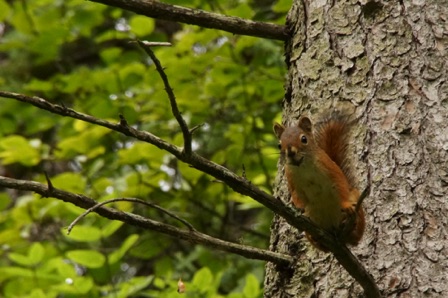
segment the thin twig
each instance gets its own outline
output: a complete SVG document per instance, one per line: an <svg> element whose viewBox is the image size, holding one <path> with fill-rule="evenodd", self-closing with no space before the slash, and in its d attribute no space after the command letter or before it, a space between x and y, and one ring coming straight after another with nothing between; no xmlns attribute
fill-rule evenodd
<svg viewBox="0 0 448 298"><path fill-rule="evenodd" d="M363 191L360 196L357 203L355 208L355 212L358 213L360 209L365 198L369 195L370 191L370 185L368 185Z"/></svg>
<svg viewBox="0 0 448 298"><path fill-rule="evenodd" d="M160 62L153 52L150 47L146 45L144 41L138 41L139 44L152 59L161 78L164 84L166 93L167 93L170 103L173 115L177 121L180 127L183 134L184 142L184 150L187 155L190 155L192 151L192 139L191 134L187 125L179 110L174 92L169 83L168 78Z"/></svg>
<svg viewBox="0 0 448 298"><path fill-rule="evenodd" d="M187 221L179 217L173 213L153 203L134 198L116 198L101 202L88 209L74 220L67 228L67 234L70 234L71 231L76 224L87 215L103 205L115 202L124 201L142 204L158 210L179 221L185 225L191 231L195 231L195 228Z"/></svg>
<svg viewBox="0 0 448 298"><path fill-rule="evenodd" d="M52 183L47 172L45 170L44 172L47 183L48 189L48 191L50 194L53 189L54 188Z"/></svg>
<svg viewBox="0 0 448 298"><path fill-rule="evenodd" d="M237 34L285 41L289 36L285 25L280 25L253 21L236 17L228 16L211 12L168 4L157 1L137 0L130 1L128 0L89 0L92 2L97 2L135 12L135 13L153 18L195 25L205 28L217 29Z"/></svg>
<svg viewBox="0 0 448 298"><path fill-rule="evenodd" d="M169 42L156 42L150 41L152 42L148 41L141 41L144 45L149 47L160 46L171 46L173 45ZM138 41L130 41L131 43L136 42Z"/></svg>
<svg viewBox="0 0 448 298"><path fill-rule="evenodd" d="M125 115L119 114L120 121L120 125L124 127L127 127L128 125L127 121L124 116Z"/></svg>
<svg viewBox="0 0 448 298"><path fill-rule="evenodd" d="M337 231L339 237L343 237L344 235L348 235L355 227L358 213L360 210L362 206L362 204L364 200L368 195L370 191L370 186L367 186L363 191L359 197L354 209L349 215L347 219L341 224L340 229L341 230Z"/></svg>
<svg viewBox="0 0 448 298"><path fill-rule="evenodd" d="M174 226L150 219L135 214L101 206L92 211L108 219L121 221L130 225L162 233L195 244L199 244L219 250L237 254L247 258L272 262L281 265L287 265L293 262L293 258L287 255L245 245L230 242L215 238L197 231L181 229ZM21 180L0 176L0 187L15 189L34 192L43 196L47 193L48 189L46 185L33 181ZM96 201L86 196L61 190L57 188L53 188L51 197L73 204L84 209L88 209L98 204Z"/></svg>
<svg viewBox="0 0 448 298"><path fill-rule="evenodd" d="M189 131L191 135L193 135L197 129L202 128L200 127L204 126L204 123L197 125L190 129L190 131Z"/></svg>

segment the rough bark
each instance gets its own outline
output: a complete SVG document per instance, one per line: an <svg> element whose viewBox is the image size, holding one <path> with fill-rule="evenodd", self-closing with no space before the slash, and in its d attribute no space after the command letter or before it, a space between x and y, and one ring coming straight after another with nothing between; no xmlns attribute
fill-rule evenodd
<svg viewBox="0 0 448 298"><path fill-rule="evenodd" d="M312 117L335 108L344 109L353 114L359 124L354 133L353 154L361 189L369 183L371 187L371 195L363 202L367 215L367 229L361 244L352 250L367 267L387 297L448 297L448 218L448 100L448 1L435 0L393 1L355 1L295 0L286 23L293 35L286 45L286 59L289 69L289 76L284 103L284 121L291 124L304 112ZM295 268L280 268L268 263L265 284L265 297L357 297L363 292L330 254L319 252L309 246L300 233L291 228L281 218L275 218L272 227L271 248L275 251L297 255ZM283 164L279 163L276 195L287 201L289 197L283 177Z"/></svg>

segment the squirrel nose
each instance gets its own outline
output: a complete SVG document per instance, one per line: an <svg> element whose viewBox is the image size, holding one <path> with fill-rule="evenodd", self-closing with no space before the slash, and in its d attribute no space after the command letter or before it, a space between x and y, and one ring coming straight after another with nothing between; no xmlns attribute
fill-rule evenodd
<svg viewBox="0 0 448 298"><path fill-rule="evenodd" d="M288 145L286 152L288 157L294 157L296 153L297 149L296 151L295 147L293 147L290 145Z"/></svg>

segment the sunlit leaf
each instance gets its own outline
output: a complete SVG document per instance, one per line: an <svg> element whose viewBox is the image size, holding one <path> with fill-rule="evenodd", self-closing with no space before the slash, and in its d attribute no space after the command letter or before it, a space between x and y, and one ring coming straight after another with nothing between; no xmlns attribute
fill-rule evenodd
<svg viewBox="0 0 448 298"><path fill-rule="evenodd" d="M45 250L42 244L38 242L34 242L29 249L28 254L28 258L30 261L32 265L36 265L41 262L44 257L45 251Z"/></svg>
<svg viewBox="0 0 448 298"><path fill-rule="evenodd" d="M38 149L30 144L29 140L28 140L21 136L13 135L0 139L0 158L3 164L9 164L18 162L24 165L29 166L36 165L40 160L40 155Z"/></svg>
<svg viewBox="0 0 448 298"><path fill-rule="evenodd" d="M85 183L85 178L81 175L77 173L73 173L67 172L68 173L63 173L54 177L51 178L51 181L55 187L63 189L66 191L72 191L70 192L80 193L84 191L86 182Z"/></svg>
<svg viewBox="0 0 448 298"><path fill-rule="evenodd" d="M273 7L274 11L279 12L287 12L291 8L292 0L279 0L278 2L277 0Z"/></svg>
<svg viewBox="0 0 448 298"><path fill-rule="evenodd" d="M92 250L71 250L66 253L66 256L71 260L79 264L89 268L98 268L103 266L105 262L105 256L102 254L96 251Z"/></svg>
<svg viewBox="0 0 448 298"><path fill-rule="evenodd" d="M154 29L154 20L148 17L138 15L131 17L130 22L131 29L138 37L144 36L151 33Z"/></svg>
<svg viewBox="0 0 448 298"><path fill-rule="evenodd" d="M253 298L259 297L260 293L260 283L256 277L252 274L248 274L246 277L246 283L243 290L244 296L245 297L250 298L254 297Z"/></svg>
<svg viewBox="0 0 448 298"><path fill-rule="evenodd" d="M192 284L196 286L195 287L204 291L206 291L212 283L213 281L213 276L209 268L208 267L204 267L197 271L193 277Z"/></svg>
<svg viewBox="0 0 448 298"><path fill-rule="evenodd" d="M8 256L9 259L17 264L28 267L29 266L33 265L32 261L30 260L28 256L16 253L10 253Z"/></svg>
<svg viewBox="0 0 448 298"><path fill-rule="evenodd" d="M100 52L101 57L106 63L110 63L119 57L119 56L122 52L123 51L119 48L108 48Z"/></svg>
<svg viewBox="0 0 448 298"><path fill-rule="evenodd" d="M88 242L97 241L101 239L102 234L101 230L96 227L92 226L78 225L74 226L70 233L68 235L66 228L62 229L61 232L66 235L67 238L80 242Z"/></svg>
<svg viewBox="0 0 448 298"><path fill-rule="evenodd" d="M92 279L93 278L87 277L77 276L73 278L67 278L64 283L62 283L58 285L54 285L52 288L56 290L61 293L72 294L87 294L93 289L95 285Z"/></svg>

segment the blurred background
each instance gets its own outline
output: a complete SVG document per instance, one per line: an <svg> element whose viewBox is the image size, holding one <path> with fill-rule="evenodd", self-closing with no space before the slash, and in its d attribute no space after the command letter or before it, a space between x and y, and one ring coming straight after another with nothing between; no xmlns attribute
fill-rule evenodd
<svg viewBox="0 0 448 298"><path fill-rule="evenodd" d="M17 1L0 0L0 89L44 98L51 102L116 123L120 113L135 128L153 133L169 142L182 146L182 134L172 114L163 84L150 59L132 40L169 41L173 46L153 48L164 67L184 118L190 127L202 125L194 134L193 148L199 154L230 169L270 193L275 176L278 151L272 128L273 121L280 121L285 71L282 42L235 35L225 32L144 17L120 9L82 0L49 0ZM162 234L140 229L90 214L79 223L68 237L65 228L84 210L58 200L15 190L0 189L0 297L178 297L177 286L180 277L185 283L187 297L262 297L264 263L180 241ZM56 188L84 194L98 201L122 197L132 197L153 202L181 216L202 232L221 239L262 248L269 247L269 227L273 214L251 199L235 193L221 182L192 168L153 146L87 123L53 114L11 99L0 98L0 175L45 183L45 171ZM255 20L283 24L292 1L223 1L175 0L163 2ZM184 228L177 222L155 210L125 202L109 206Z"/></svg>

